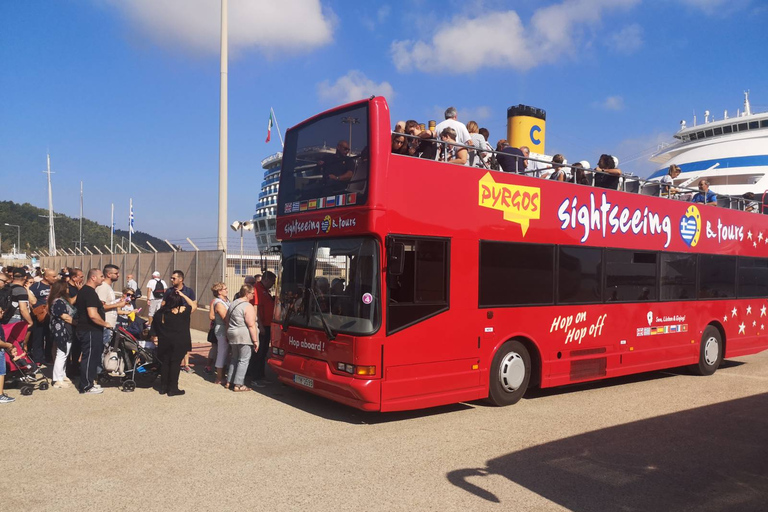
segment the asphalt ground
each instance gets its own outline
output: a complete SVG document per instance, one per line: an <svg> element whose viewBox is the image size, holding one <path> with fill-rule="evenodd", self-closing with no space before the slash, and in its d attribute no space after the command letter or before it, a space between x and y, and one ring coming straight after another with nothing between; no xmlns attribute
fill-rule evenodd
<svg viewBox="0 0 768 512"><path fill-rule="evenodd" d="M182 397L161 396L153 389L138 389L130 394L108 385L102 395L80 396L73 388L38 391L26 398L16 388L6 391L18 401L0 407L3 437L0 506L1 511L132 511L219 510L224 511L363 510L491 510L664 511L669 510L740 511L768 509L768 353L728 360L712 377L697 377L678 369L549 390L533 390L517 405L501 409L477 402L409 412L382 414L364 413L276 383L254 392L234 393L217 386L202 371L207 345L199 344L193 359L195 374L181 374Z"/></svg>

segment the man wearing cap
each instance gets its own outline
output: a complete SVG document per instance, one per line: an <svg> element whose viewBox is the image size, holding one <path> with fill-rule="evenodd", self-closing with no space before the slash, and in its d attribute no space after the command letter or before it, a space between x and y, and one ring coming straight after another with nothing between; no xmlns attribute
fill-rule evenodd
<svg viewBox="0 0 768 512"><path fill-rule="evenodd" d="M148 306L148 322L147 326L151 325L154 315L161 306L163 298L168 287L165 281L161 279L160 271L153 271L152 278L146 285Z"/></svg>

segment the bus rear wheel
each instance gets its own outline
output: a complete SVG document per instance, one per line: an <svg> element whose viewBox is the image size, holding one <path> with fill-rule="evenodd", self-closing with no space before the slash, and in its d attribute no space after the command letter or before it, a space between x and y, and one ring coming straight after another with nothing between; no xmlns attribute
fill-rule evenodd
<svg viewBox="0 0 768 512"><path fill-rule="evenodd" d="M516 340L509 340L501 346L494 356L490 372L488 401L494 405L499 406L511 405L519 401L525 393L529 385L531 374L531 360L529 352L522 343Z"/></svg>
<svg viewBox="0 0 768 512"><path fill-rule="evenodd" d="M698 364L692 368L695 374L705 376L711 375L715 372L722 362L724 349L722 341L722 337L718 329L711 325L706 327L703 333L700 348L700 355Z"/></svg>

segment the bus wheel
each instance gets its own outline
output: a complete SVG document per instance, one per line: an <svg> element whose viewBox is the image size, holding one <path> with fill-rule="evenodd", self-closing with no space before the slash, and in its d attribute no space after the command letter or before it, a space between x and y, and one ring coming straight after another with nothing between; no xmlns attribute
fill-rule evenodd
<svg viewBox="0 0 768 512"><path fill-rule="evenodd" d="M721 335L718 329L710 325L706 327L702 336L702 340L700 346L700 355L698 365L693 367L694 373L704 376L712 375L721 364L723 357L723 345Z"/></svg>
<svg viewBox="0 0 768 512"><path fill-rule="evenodd" d="M511 405L519 401L527 390L531 375L531 357L523 344L515 340L510 340L501 346L494 356L490 373L489 392L488 401L497 406Z"/></svg>

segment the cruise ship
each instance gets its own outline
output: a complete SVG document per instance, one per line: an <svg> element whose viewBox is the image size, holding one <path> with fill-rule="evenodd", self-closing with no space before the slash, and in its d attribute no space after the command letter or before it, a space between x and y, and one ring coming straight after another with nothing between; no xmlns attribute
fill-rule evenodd
<svg viewBox="0 0 768 512"><path fill-rule="evenodd" d="M257 242L258 249L261 254L278 251L281 245L276 237L276 210L279 179L283 155L281 151L267 157L261 161L261 165L264 170L263 179L257 201L255 213L253 217L254 231Z"/></svg>
<svg viewBox="0 0 768 512"><path fill-rule="evenodd" d="M743 107L731 118L725 110L722 119L717 120L706 110L703 124L697 124L695 116L692 126L687 126L686 121L681 121L681 129L674 135L675 141L662 147L649 159L664 166L650 175L649 180L657 179L668 173L669 166L673 164L679 166L682 172L675 181L675 185L696 188L700 179L706 178L710 183L711 189L718 194L737 196L749 192L757 194L768 190L768 112L753 113L749 99L749 93L745 91Z"/></svg>

